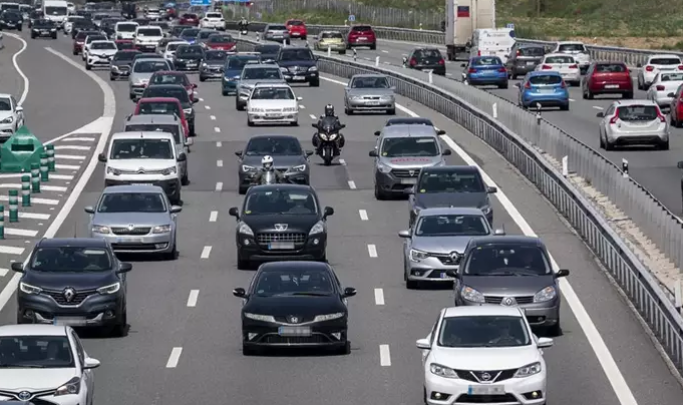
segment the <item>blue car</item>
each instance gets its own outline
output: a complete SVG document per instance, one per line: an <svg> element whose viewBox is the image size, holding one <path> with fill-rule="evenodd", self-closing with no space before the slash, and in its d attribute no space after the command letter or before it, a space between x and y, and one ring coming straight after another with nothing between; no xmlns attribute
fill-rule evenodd
<svg viewBox="0 0 683 405"><path fill-rule="evenodd" d="M260 55L256 54L238 54L229 56L228 57L225 62L222 83L222 95L226 96L238 93L237 92L237 84L240 78L245 65L255 63L261 63Z"/></svg>
<svg viewBox="0 0 683 405"><path fill-rule="evenodd" d="M506 68L500 58L495 56L478 56L470 59L468 64L463 64L462 67L467 69L464 78L471 85L495 85L502 89L508 89L508 73Z"/></svg>
<svg viewBox="0 0 683 405"><path fill-rule="evenodd" d="M527 74L522 82L516 85L519 89L518 98L518 105L523 108L537 107L539 105L542 107L558 107L563 111L569 110L569 94L567 86L559 72L551 71L534 71Z"/></svg>
<svg viewBox="0 0 683 405"><path fill-rule="evenodd" d="M182 40L187 42L191 44L193 44L197 41L197 37L199 33L201 30L198 28L186 28L181 32L179 36L179 40Z"/></svg>

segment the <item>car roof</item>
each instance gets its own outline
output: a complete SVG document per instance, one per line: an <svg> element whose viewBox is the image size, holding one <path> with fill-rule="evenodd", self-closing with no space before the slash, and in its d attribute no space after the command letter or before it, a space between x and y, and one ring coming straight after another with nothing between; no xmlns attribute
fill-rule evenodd
<svg viewBox="0 0 683 405"><path fill-rule="evenodd" d="M396 118L391 118L386 121L385 126L402 125L433 125L433 123L430 119L422 117L394 117Z"/></svg>
<svg viewBox="0 0 683 405"><path fill-rule="evenodd" d="M173 88L183 88L181 89L185 90L185 87L183 85L177 84L153 84L151 85L150 85L146 88L153 88L151 87L158 88L164 88L168 89Z"/></svg>
<svg viewBox="0 0 683 405"><path fill-rule="evenodd" d="M155 185L137 184L130 184L126 185L121 185L109 186L105 188L102 192L102 194L130 193L164 193L163 189L159 186Z"/></svg>
<svg viewBox="0 0 683 405"><path fill-rule="evenodd" d="M330 267L327 263L323 262L311 261L279 261L277 262L269 262L262 264L259 268L259 272L271 270L288 270L292 269L303 270L314 270L318 269L320 270L329 271Z"/></svg>
<svg viewBox="0 0 683 405"><path fill-rule="evenodd" d="M648 59L663 58L676 58L681 59L681 56L674 54L653 54L655 55L650 55Z"/></svg>
<svg viewBox="0 0 683 405"><path fill-rule="evenodd" d="M425 208L420 210L417 217L440 215L462 215L485 216L480 208L466 207L435 207L433 208Z"/></svg>
<svg viewBox="0 0 683 405"><path fill-rule="evenodd" d="M455 170L462 173L479 173L478 167L467 165L448 165L446 166L440 166L430 167L422 169L424 172L428 172L432 173L437 172L451 172Z"/></svg>
<svg viewBox="0 0 683 405"><path fill-rule="evenodd" d="M255 87L260 88L268 88L272 87L281 88L288 88L292 89L290 85L284 82L280 83L256 83Z"/></svg>
<svg viewBox="0 0 683 405"><path fill-rule="evenodd" d="M150 131L131 131L127 132L119 132L112 135L112 141L116 140L125 139L134 139L138 138L145 139L169 139L174 140L172 134L166 132Z"/></svg>
<svg viewBox="0 0 683 405"><path fill-rule="evenodd" d="M133 115L129 117L126 123L127 124L177 124L178 120L177 116L170 114L140 114L138 115Z"/></svg>
<svg viewBox="0 0 683 405"><path fill-rule="evenodd" d="M539 76L561 76L561 74L557 71L533 71L529 72L529 74L530 77Z"/></svg>
<svg viewBox="0 0 683 405"><path fill-rule="evenodd" d="M289 46L285 47L282 47L281 50L292 50L296 51L305 50L311 51L311 49L307 47L301 46Z"/></svg>
<svg viewBox="0 0 683 405"><path fill-rule="evenodd" d="M42 238L36 245L36 247L71 247L69 246L78 247L97 247L104 248L108 247L107 241L102 238Z"/></svg>
<svg viewBox="0 0 683 405"><path fill-rule="evenodd" d="M0 336L67 336L66 326L64 326L37 324L24 324L20 325L6 325L0 326Z"/></svg>
<svg viewBox="0 0 683 405"><path fill-rule="evenodd" d="M559 41L557 44L558 46L563 45L586 45L582 42L580 41Z"/></svg>
<svg viewBox="0 0 683 405"><path fill-rule="evenodd" d="M524 245L540 247L544 247L544 245L540 238L522 235L506 235L504 236L498 235L494 236L489 236L479 237L475 238L470 241L470 246L474 247L489 244L507 244Z"/></svg>
<svg viewBox="0 0 683 405"><path fill-rule="evenodd" d="M278 68L280 67L276 64L272 63L263 63L259 64L248 64L244 66L244 70L254 69L271 68L276 67L274 68Z"/></svg>
<svg viewBox="0 0 683 405"><path fill-rule="evenodd" d="M517 307L512 307L496 305L484 305L480 306L463 306L444 308L443 313L444 318L462 317L469 316L506 316L523 318L524 316L521 309Z"/></svg>
<svg viewBox="0 0 683 405"><path fill-rule="evenodd" d="M616 100L613 102L619 106L628 106L635 105L642 106L640 105L651 106L655 106L657 105L654 101L645 99L639 99L635 100Z"/></svg>
<svg viewBox="0 0 683 405"><path fill-rule="evenodd" d="M247 194L248 195L254 192L259 191L271 189L278 189L292 191L310 192L315 195L316 195L315 189L309 185L291 184L274 184L272 185L258 185L252 186L248 189Z"/></svg>
<svg viewBox="0 0 683 405"><path fill-rule="evenodd" d="M169 102L176 103L180 104L180 102L177 98L173 97L145 97L138 100L138 103L142 103L163 102ZM162 86L160 85L154 85L157 86Z"/></svg>
<svg viewBox="0 0 683 405"><path fill-rule="evenodd" d="M356 74L351 77L351 79L360 78L373 78L382 77L386 78L387 76L383 74L377 73L364 73L362 74Z"/></svg>
<svg viewBox="0 0 683 405"><path fill-rule="evenodd" d="M253 136L250 138L248 142L249 142L255 139L271 138L282 139L291 139L296 140L298 143L299 141L297 137L293 135L275 134L262 134L264 135L259 135Z"/></svg>
<svg viewBox="0 0 683 405"><path fill-rule="evenodd" d="M401 124L397 125L385 126L382 130L381 137L388 138L397 138L418 136L422 137L427 136L432 136L436 139L437 138L436 131L433 126L421 125L412 125Z"/></svg>

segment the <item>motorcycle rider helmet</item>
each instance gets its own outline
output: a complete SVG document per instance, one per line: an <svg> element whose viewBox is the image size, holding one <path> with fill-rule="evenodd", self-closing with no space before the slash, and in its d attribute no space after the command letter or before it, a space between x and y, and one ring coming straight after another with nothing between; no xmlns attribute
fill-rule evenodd
<svg viewBox="0 0 683 405"><path fill-rule="evenodd" d="M268 171L272 170L273 166L273 158L270 156L268 155L263 157L261 162L263 167L265 171Z"/></svg>
<svg viewBox="0 0 683 405"><path fill-rule="evenodd" d="M330 104L329 104L325 106L325 116L328 117L334 117L335 115L334 106Z"/></svg>

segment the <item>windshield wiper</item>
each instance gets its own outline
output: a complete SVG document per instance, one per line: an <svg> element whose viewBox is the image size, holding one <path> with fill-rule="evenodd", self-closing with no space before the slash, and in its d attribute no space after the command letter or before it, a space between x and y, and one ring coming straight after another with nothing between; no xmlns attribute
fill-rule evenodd
<svg viewBox="0 0 683 405"><path fill-rule="evenodd" d="M47 368L47 366L41 365L21 364L0 364L0 368Z"/></svg>

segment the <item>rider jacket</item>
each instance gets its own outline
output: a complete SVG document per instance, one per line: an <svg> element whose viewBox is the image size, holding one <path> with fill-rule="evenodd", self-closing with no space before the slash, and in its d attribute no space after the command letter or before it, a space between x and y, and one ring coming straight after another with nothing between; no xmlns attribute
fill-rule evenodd
<svg viewBox="0 0 683 405"><path fill-rule="evenodd" d="M326 118L328 118L327 116L321 115L317 123L318 128L320 128L322 126L323 122ZM340 122L339 117L335 115L333 118L335 119L335 126L337 129L340 125Z"/></svg>
<svg viewBox="0 0 683 405"><path fill-rule="evenodd" d="M261 169L252 179L252 183L257 185L261 183L261 179L262 179L265 173L265 169ZM286 181L286 177L278 171L274 169L272 169L273 172L277 183L285 183Z"/></svg>
<svg viewBox="0 0 683 405"><path fill-rule="evenodd" d="M242 19L241 21L240 19L239 26L242 27L247 27L248 25L248 21L246 19Z"/></svg>

